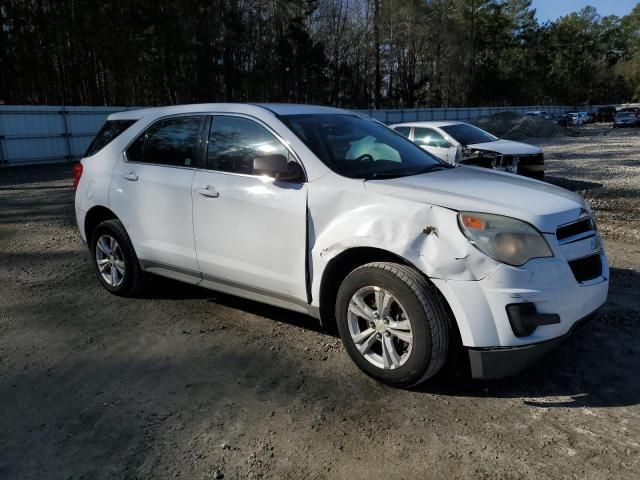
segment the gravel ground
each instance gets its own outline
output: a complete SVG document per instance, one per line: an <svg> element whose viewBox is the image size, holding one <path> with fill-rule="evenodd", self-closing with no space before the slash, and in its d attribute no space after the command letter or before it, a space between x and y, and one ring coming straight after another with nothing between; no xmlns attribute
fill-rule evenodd
<svg viewBox="0 0 640 480"><path fill-rule="evenodd" d="M547 180L563 187L576 191L588 199L600 222L600 227L607 238L628 240L637 243L640 239L640 230L638 226L640 219L640 132L636 129L613 130L610 125L602 125L594 124L576 130L575 135L558 139L531 139L530 143L538 144L544 149L547 159L546 172Z"/></svg>
<svg viewBox="0 0 640 480"><path fill-rule="evenodd" d="M605 479L637 478L640 467L640 273L640 248L635 227L640 205L640 131L610 133L600 128L581 136L544 141L550 181L585 192L595 206L613 267L610 300L597 321L526 374L499 382L472 381L463 376L442 379L412 391L394 390L373 382L358 371L333 335L322 330L311 318L171 281L158 280L151 294L141 299L123 299L109 295L94 279L88 255L76 231L68 166L0 170L0 479L183 478L194 479L277 478L316 479L335 478L408 478Z"/></svg>

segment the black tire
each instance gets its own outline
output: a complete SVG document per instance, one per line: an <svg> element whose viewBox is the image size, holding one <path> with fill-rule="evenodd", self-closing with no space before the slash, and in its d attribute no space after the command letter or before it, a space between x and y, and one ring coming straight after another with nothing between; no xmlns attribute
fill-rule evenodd
<svg viewBox="0 0 640 480"><path fill-rule="evenodd" d="M339 289L336 302L336 315L338 331L345 348L352 359L363 372L380 382L396 387L407 388L423 382L437 374L446 363L449 346L449 335L447 313L433 286L415 269L402 264L383 262L365 264L351 272L345 279ZM404 364L392 369L386 369L372 364L360 353L350 333L348 321L349 304L354 294L368 285L382 288L395 297L405 310L410 322L413 335L413 345Z"/></svg>
<svg viewBox="0 0 640 480"><path fill-rule="evenodd" d="M119 296L130 297L136 296L143 292L148 282L148 275L140 267L138 259L130 239L122 223L118 220L112 219L100 223L91 234L90 247L92 257L92 261L96 275L101 285L111 293ZM118 285L114 286L108 283L103 277L99 269L96 259L96 254L97 244L99 240L103 235L108 235L112 237L117 241L124 260L124 274L122 282Z"/></svg>

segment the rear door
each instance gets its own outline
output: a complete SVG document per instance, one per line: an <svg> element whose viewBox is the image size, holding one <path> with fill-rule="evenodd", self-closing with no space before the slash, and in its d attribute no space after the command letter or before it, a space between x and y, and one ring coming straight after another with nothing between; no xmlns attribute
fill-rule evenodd
<svg viewBox="0 0 640 480"><path fill-rule="evenodd" d="M186 115L166 118L156 121L128 147L115 169L110 194L110 204L125 226L132 240L138 256L150 268L170 268L176 271L184 270L197 275L198 269L196 259L192 219L192 203L191 190L194 177L201 132L205 117L201 115Z"/></svg>
<svg viewBox="0 0 640 480"><path fill-rule="evenodd" d="M297 161L280 139L264 125L246 117L230 115L212 116L207 145L207 168L196 172L193 188L193 214L198 263L203 276L203 285L221 289L228 287L254 291L258 295L262 292L277 292L285 299L306 302L307 185L302 178L299 182L284 182L253 174L252 163L255 157L267 154L280 154L292 161Z"/></svg>

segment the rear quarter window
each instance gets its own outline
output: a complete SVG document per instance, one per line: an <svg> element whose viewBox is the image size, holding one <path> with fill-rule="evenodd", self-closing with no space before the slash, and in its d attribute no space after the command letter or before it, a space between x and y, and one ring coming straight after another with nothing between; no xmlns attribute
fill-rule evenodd
<svg viewBox="0 0 640 480"><path fill-rule="evenodd" d="M407 138L409 138L411 127L396 126L398 127L393 127L393 131L394 130L400 134Z"/></svg>
<svg viewBox="0 0 640 480"><path fill-rule="evenodd" d="M107 120L105 123L89 146L85 154L85 158L96 154L112 141L120 135L137 121L135 120Z"/></svg>

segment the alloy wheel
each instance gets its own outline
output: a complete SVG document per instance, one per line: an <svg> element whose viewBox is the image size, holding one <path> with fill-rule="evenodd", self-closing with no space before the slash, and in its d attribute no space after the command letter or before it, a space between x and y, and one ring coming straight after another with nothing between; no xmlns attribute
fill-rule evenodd
<svg viewBox="0 0 640 480"><path fill-rule="evenodd" d="M348 313L348 326L351 337L355 345L364 358L376 367L384 369L396 369L403 365L410 356L414 339L410 321L405 309L395 297L385 289L375 286L366 286L356 291L349 302Z"/></svg>
<svg viewBox="0 0 640 480"><path fill-rule="evenodd" d="M100 236L97 242L95 251L96 261L100 276L106 283L112 287L117 287L123 283L125 276L125 263L122 250L115 238L107 234Z"/></svg>

